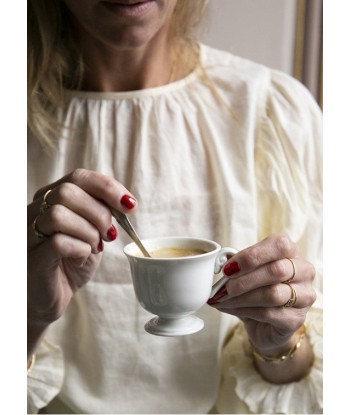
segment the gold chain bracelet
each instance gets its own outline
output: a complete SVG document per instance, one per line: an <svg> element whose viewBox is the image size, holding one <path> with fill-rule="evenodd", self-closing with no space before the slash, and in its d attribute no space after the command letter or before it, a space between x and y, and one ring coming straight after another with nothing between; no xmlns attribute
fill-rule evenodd
<svg viewBox="0 0 350 415"><path fill-rule="evenodd" d="M300 335L298 340L294 346L285 354L281 356L277 357L272 357L264 355L255 350L253 346L250 341L250 348L251 352L255 358L261 361L266 362L277 364L284 362L293 357L295 353L300 347L304 338L305 338L306 330L305 324L296 332Z"/></svg>

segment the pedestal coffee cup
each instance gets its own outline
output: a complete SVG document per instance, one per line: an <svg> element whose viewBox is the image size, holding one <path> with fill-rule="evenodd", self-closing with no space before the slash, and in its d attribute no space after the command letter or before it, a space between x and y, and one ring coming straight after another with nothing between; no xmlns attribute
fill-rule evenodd
<svg viewBox="0 0 350 415"><path fill-rule="evenodd" d="M232 256L238 252L236 249L228 247L222 248L217 242L205 239L185 237L161 237L142 241L147 250L151 254L151 258L144 257L134 242L123 248L130 265L136 298L144 309L156 316L149 320L145 326L145 330L152 334L164 336L180 336L194 333L202 329L204 325L203 320L194 315L227 281L227 277L223 277L212 287L214 275L220 273L223 265L227 260L228 255Z"/></svg>

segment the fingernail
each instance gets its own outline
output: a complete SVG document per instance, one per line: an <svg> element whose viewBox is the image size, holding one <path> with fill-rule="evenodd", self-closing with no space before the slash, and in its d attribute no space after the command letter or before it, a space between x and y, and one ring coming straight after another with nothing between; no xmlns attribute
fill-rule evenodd
<svg viewBox="0 0 350 415"><path fill-rule="evenodd" d="M224 297L228 294L226 286L223 286L214 296L207 301L208 304L212 304L217 303L220 299Z"/></svg>
<svg viewBox="0 0 350 415"><path fill-rule="evenodd" d="M102 239L101 239L98 245L98 251L101 252L103 251L104 247L104 245Z"/></svg>
<svg viewBox="0 0 350 415"><path fill-rule="evenodd" d="M128 195L124 195L121 200L120 203L125 207L129 209L132 209L136 204L136 200L132 197Z"/></svg>
<svg viewBox="0 0 350 415"><path fill-rule="evenodd" d="M235 262L231 262L227 263L223 269L223 271L226 276L230 276L239 271L240 271L240 267L238 263L234 261Z"/></svg>
<svg viewBox="0 0 350 415"><path fill-rule="evenodd" d="M111 241L112 241L116 239L117 237L117 230L114 225L110 225L112 226L108 229L107 234L107 236L110 242Z"/></svg>

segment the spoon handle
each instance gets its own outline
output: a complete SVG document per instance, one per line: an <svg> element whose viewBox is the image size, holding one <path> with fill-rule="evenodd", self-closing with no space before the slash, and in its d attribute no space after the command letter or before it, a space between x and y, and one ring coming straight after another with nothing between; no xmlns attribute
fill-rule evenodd
<svg viewBox="0 0 350 415"><path fill-rule="evenodd" d="M119 224L128 234L131 238L136 244L144 255L144 256L149 257L151 257L143 245L134 229L127 216L123 213L115 209L111 208L110 209L112 214Z"/></svg>

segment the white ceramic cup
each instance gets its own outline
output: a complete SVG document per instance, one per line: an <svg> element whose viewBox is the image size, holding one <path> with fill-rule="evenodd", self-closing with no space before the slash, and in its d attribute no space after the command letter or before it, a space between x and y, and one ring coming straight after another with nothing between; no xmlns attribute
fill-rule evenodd
<svg viewBox="0 0 350 415"><path fill-rule="evenodd" d="M124 249L130 265L136 298L144 309L157 316L146 322L145 330L152 334L163 336L180 336L194 333L202 329L204 325L204 321L193 314L197 311L226 283L228 277L223 277L212 287L214 275L220 273L223 264L227 261L228 255L232 256L238 252L235 248L223 248L217 243L211 240L185 237L160 237L141 241L149 252L166 247L176 247L198 249L204 250L205 253L193 256L166 258L152 258L144 257L135 243L128 244Z"/></svg>

